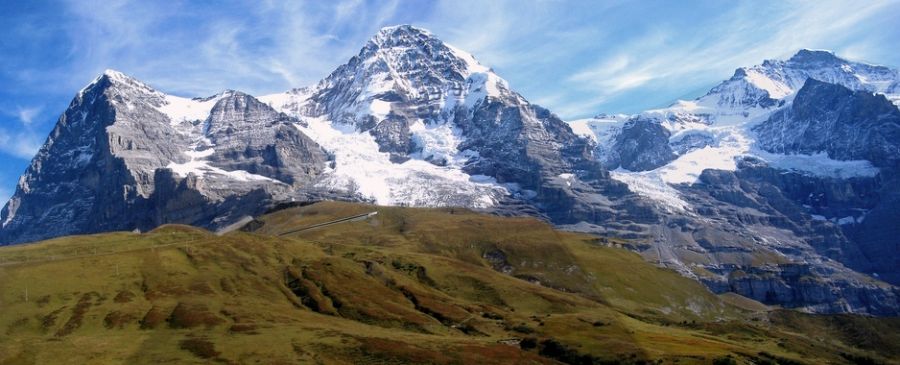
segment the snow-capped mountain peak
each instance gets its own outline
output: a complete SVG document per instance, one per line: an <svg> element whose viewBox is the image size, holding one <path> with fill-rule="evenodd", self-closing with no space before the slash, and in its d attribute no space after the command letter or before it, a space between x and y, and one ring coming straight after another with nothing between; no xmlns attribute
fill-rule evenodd
<svg viewBox="0 0 900 365"><path fill-rule="evenodd" d="M317 117L327 115L331 121L345 124L362 125L369 123L371 117L376 123L387 119L392 112L396 114L403 104L418 104L413 116L428 122L452 119L456 106L464 105L470 107L487 97L499 98L512 96L506 81L494 74L490 68L481 64L470 54L445 43L426 30L409 25L401 25L383 28L367 42L358 54L321 81L315 87L260 97L267 103L292 115Z"/></svg>
<svg viewBox="0 0 900 365"><path fill-rule="evenodd" d="M430 56L431 60L439 62L447 61L458 68L452 71L462 71L464 77L477 72L485 73L491 69L479 63L473 55L443 42L427 30L409 25L383 27L367 44L359 55L363 56L382 51L382 55L387 54L396 54L413 49ZM419 59L422 63L427 63L429 59ZM401 61L396 56L392 61ZM449 49L450 54L446 54Z"/></svg>
<svg viewBox="0 0 900 365"><path fill-rule="evenodd" d="M145 97L161 97L163 93L160 93L148 85L136 79L121 72L111 69L106 69L92 81L81 89L77 95L82 97L86 94L93 90L103 90L109 88L114 88L118 90L141 94Z"/></svg>
<svg viewBox="0 0 900 365"><path fill-rule="evenodd" d="M90 96L95 98L104 93L110 92L115 96L110 98L110 102L114 104L122 104L127 110L132 110L138 103L151 106L168 118L172 126L176 126L182 123L204 120L208 117L211 109L218 100L235 92L231 90L227 90L212 96L201 98L186 98L164 93L137 79L122 72L111 69L107 69L78 92L77 97L82 98Z"/></svg>
<svg viewBox="0 0 900 365"><path fill-rule="evenodd" d="M134 84L138 84L147 86L138 80L119 71L112 69L105 69L101 75L97 77L99 78L106 77L110 79L115 81Z"/></svg>
<svg viewBox="0 0 900 365"><path fill-rule="evenodd" d="M691 101L680 100L666 108L647 111L640 114L644 117L665 120L675 120L677 125L682 120L700 118L704 124L727 125L741 124L750 121L757 121L789 103L797 92L809 78L846 87L852 90L860 90L883 94L896 105L900 106L900 72L887 67L846 60L835 55L833 51L802 49L787 60L766 60L760 64L736 69L732 77L717 85L704 95Z"/></svg>
<svg viewBox="0 0 900 365"><path fill-rule="evenodd" d="M802 49L787 60L766 60L762 64L745 68L741 68L729 82L736 81L738 74L742 72L744 80L769 93L771 98L782 99L794 93L800 89L809 77L821 81L840 85L855 90L864 90L878 93L889 94L897 92L894 88L900 78L897 71L887 67L846 60L835 55L833 51L823 50Z"/></svg>
<svg viewBox="0 0 900 365"><path fill-rule="evenodd" d="M754 156L773 167L801 171L809 174L827 176L871 176L879 171L867 160L834 160L823 154L789 158L759 149L752 128L778 111L791 108L798 93L811 79L851 90L882 94L896 104L900 104L900 73L890 68L842 59L830 51L802 49L787 60L767 60L760 64L736 69L732 77L715 86L705 95L690 101L681 100L666 108L646 111L625 122L590 120L587 128L583 128L584 121L574 121L574 126L593 133L597 142L595 153L610 169L621 168L612 176L627 183L635 190L670 206L679 193L669 188L669 184L696 183L703 171L710 168L732 171L738 169L737 160L747 156ZM642 143L649 149L633 151L629 148ZM646 139L654 134L660 143L651 143ZM678 201L677 207L685 206Z"/></svg>
<svg viewBox="0 0 900 365"><path fill-rule="evenodd" d="M395 48L403 48L420 47L425 44L440 42L430 31L407 24L401 25L387 26L380 29L366 44L363 50L372 49Z"/></svg>
<svg viewBox="0 0 900 365"><path fill-rule="evenodd" d="M445 104L463 100L468 93L484 94L479 96L489 96L500 97L503 89L508 89L506 82L494 74L490 68L479 63L471 54L445 43L426 30L407 25L382 28L357 55L358 62L351 61L346 65L352 67L356 76L363 76L369 93L393 92L406 99L431 100L443 99ZM389 102L394 101L383 98L377 98Z"/></svg>
<svg viewBox="0 0 900 365"><path fill-rule="evenodd" d="M577 139L564 124L545 110L538 110L509 88L506 82L468 53L445 43L426 30L408 25L385 27L372 37L359 52L312 88L265 96L259 99L277 109L309 122L302 130L335 155L334 167L321 184L332 189L354 186L363 195L384 204L405 204L428 199L444 199L434 195L449 190L463 192L452 198L465 204L484 207L494 205L500 196L508 193L508 187L497 183L493 176L498 174L479 151L490 149L490 154L513 153L499 150L516 141L529 144L531 139L550 138L556 133L567 133L561 139ZM479 140L495 133L498 139L487 146ZM383 172L395 170L396 180ZM584 144L571 143L573 151ZM517 157L524 163L527 157ZM547 129L545 124L555 124Z"/></svg>

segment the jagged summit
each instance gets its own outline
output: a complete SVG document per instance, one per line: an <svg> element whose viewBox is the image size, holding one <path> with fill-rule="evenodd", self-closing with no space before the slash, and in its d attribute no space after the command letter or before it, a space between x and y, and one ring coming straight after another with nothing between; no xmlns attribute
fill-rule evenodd
<svg viewBox="0 0 900 365"><path fill-rule="evenodd" d="M431 32L424 28L414 26L410 24L396 24L398 25L384 26L379 30L378 34L390 34L398 32L414 32L427 34L431 34Z"/></svg>
<svg viewBox="0 0 900 365"><path fill-rule="evenodd" d="M369 129L394 115L392 120L405 119L404 125L415 123L409 118L419 118L425 121L446 121L453 118L457 107L464 106L470 108L487 97L517 99L518 95L510 91L506 82L469 54L443 42L426 30L409 25L382 28L357 54L313 87L308 89L296 89L282 94L263 96L263 100L291 114L318 117L327 115L331 121L359 126L360 129ZM396 134L397 130L407 130L408 126L384 126L380 127L393 130L383 132ZM395 148L404 150L410 146L405 143Z"/></svg>
<svg viewBox="0 0 900 365"><path fill-rule="evenodd" d="M178 122L183 119L192 120L200 120L205 119L212 104L205 106L197 106L207 102L214 101L231 96L241 96L250 95L238 90L226 89L212 95L203 97L181 97L162 92L145 82L118 70L106 69L81 90L76 96L81 96L93 90L97 93L104 93L109 88L113 88L118 97L114 97L112 102L123 102L138 99L149 103L171 118L173 122Z"/></svg>
<svg viewBox="0 0 900 365"><path fill-rule="evenodd" d="M424 71L433 70L437 73L446 76L457 74L463 78L477 72L490 72L489 68L481 64L470 54L444 42L435 36L428 30L410 25L400 25L382 28L366 45L357 56L366 63L384 61L387 66L396 69L403 69L414 68Z"/></svg>
<svg viewBox="0 0 900 365"><path fill-rule="evenodd" d="M809 78L846 87L852 89L884 94L896 105L900 105L900 75L897 71L888 67L847 60L835 55L832 51L822 50L801 49L788 60L767 60L757 65L737 68L731 77L712 88L707 94L690 101L679 101L666 108L647 112L658 115L691 114L702 116L709 124L718 122L729 124L739 123L771 112L793 97Z"/></svg>
<svg viewBox="0 0 900 365"><path fill-rule="evenodd" d="M157 92L155 89L144 82L134 77L113 69L107 69L94 80L107 79L114 84L136 87L153 92Z"/></svg>
<svg viewBox="0 0 900 365"><path fill-rule="evenodd" d="M437 40L430 31L407 24L401 25L387 26L380 29L368 42L372 44L381 47L412 46L418 46L421 41L429 39Z"/></svg>
<svg viewBox="0 0 900 365"><path fill-rule="evenodd" d="M837 63L848 62L845 60L836 56L834 52L829 50L800 49L795 55L788 59L788 62L796 64L803 64L811 66L822 66L831 65Z"/></svg>
<svg viewBox="0 0 900 365"><path fill-rule="evenodd" d="M112 78L121 79L134 79L134 77L128 75L121 71L109 68L106 68L101 75L104 75Z"/></svg>
<svg viewBox="0 0 900 365"><path fill-rule="evenodd" d="M435 55L449 52L453 56L464 62L471 72L489 72L489 68L479 63L471 54L444 42L426 29L405 24L400 25L384 27L374 36L369 41L361 54L374 47L381 49L394 49L407 50L411 48L420 50L427 54Z"/></svg>
<svg viewBox="0 0 900 365"><path fill-rule="evenodd" d="M91 90L98 89L96 88L104 89L110 86L114 86L125 87L135 89L142 93L163 95L145 83L137 79L119 71L111 69L106 69L78 92L80 96Z"/></svg>
<svg viewBox="0 0 900 365"><path fill-rule="evenodd" d="M163 93L132 77L116 70L106 70L77 94L20 180L16 193L0 213L0 243L28 241L78 232L147 229L175 220L201 225L234 219L225 210L235 212L259 209L253 204L233 205L242 198L264 200L287 192L288 184L303 186L323 168L327 158L318 146L293 127L302 123L239 91L227 90L210 97L189 99Z"/></svg>

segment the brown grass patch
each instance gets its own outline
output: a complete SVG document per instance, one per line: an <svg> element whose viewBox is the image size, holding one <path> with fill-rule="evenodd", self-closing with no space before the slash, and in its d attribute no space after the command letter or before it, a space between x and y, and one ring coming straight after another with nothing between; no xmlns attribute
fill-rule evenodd
<svg viewBox="0 0 900 365"><path fill-rule="evenodd" d="M212 359L218 357L220 353L216 351L213 343L206 339L200 338L190 338L181 341L179 344L180 348L189 352L198 357L205 359Z"/></svg>
<svg viewBox="0 0 900 365"><path fill-rule="evenodd" d="M242 324L238 323L233 325L228 330L233 333L248 334L257 334L258 326L253 324Z"/></svg>
<svg viewBox="0 0 900 365"><path fill-rule="evenodd" d="M204 282L194 282L189 288L190 291L195 294L210 295L216 294L212 288L208 283Z"/></svg>
<svg viewBox="0 0 900 365"><path fill-rule="evenodd" d="M552 364L556 362L531 353L523 351L513 346L498 344L482 345L449 346L445 348L438 347L434 348L392 340L379 338L357 338L361 345L351 353L352 362L357 363L423 364Z"/></svg>
<svg viewBox="0 0 900 365"><path fill-rule="evenodd" d="M36 302L39 308L42 308L48 304L50 304L49 303L51 299L50 295L47 295L40 297Z"/></svg>
<svg viewBox="0 0 900 365"><path fill-rule="evenodd" d="M117 311L114 311L107 314L104 319L104 326L108 329L122 329L124 326L133 322L137 319L135 315L121 312Z"/></svg>
<svg viewBox="0 0 900 365"><path fill-rule="evenodd" d="M516 347L503 344L495 344L484 346L464 346L453 350L457 352L461 358L460 363L468 364L472 363L487 364L507 364L511 363L520 364L555 364L558 362L543 358L535 354L523 351Z"/></svg>
<svg viewBox="0 0 900 365"><path fill-rule="evenodd" d="M325 296L316 284L304 277L303 273L294 268L288 268L285 275L286 279L285 284L304 306L315 312L330 315L336 315L338 314L331 300Z"/></svg>
<svg viewBox="0 0 900 365"><path fill-rule="evenodd" d="M113 299L115 303L127 303L131 302L135 298L135 294L130 291L125 290L123 291L119 291L115 297Z"/></svg>
<svg viewBox="0 0 900 365"><path fill-rule="evenodd" d="M64 306L46 315L41 318L41 324L42 328L46 331L48 330L56 324L56 320L58 316L67 306Z"/></svg>
<svg viewBox="0 0 900 365"><path fill-rule="evenodd" d="M154 329L164 322L165 322L169 314L166 310L159 306L153 306L145 315L140 322L140 329Z"/></svg>
<svg viewBox="0 0 900 365"><path fill-rule="evenodd" d="M156 283L155 285L151 286L145 282L144 285L144 297L149 300L160 299L160 298L181 296L190 294L190 292L181 286L175 283L167 282Z"/></svg>
<svg viewBox="0 0 900 365"><path fill-rule="evenodd" d="M237 292L235 288L230 279L224 277L220 279L220 287L223 292L230 294L237 294Z"/></svg>
<svg viewBox="0 0 900 365"><path fill-rule="evenodd" d="M69 319L62 328L57 331L56 336L60 337L68 335L77 329L82 325L83 319L85 314L92 305L92 301L95 296L99 298L99 294L94 292L83 294L76 305L72 310L72 313Z"/></svg>
<svg viewBox="0 0 900 365"><path fill-rule="evenodd" d="M426 348L399 341L377 338L364 338L360 340L361 344L359 357L360 363L375 363L379 362L403 364L444 364L452 362L454 359L444 352L433 349Z"/></svg>
<svg viewBox="0 0 900 365"><path fill-rule="evenodd" d="M407 298L400 292L387 286L382 281L365 274L362 268L354 264L349 265L339 259L315 262L303 270L302 276L316 285L324 296L328 298L334 307L342 317L370 324L386 327L397 327L424 333L424 326L430 323L434 323L433 319L415 310Z"/></svg>
<svg viewBox="0 0 900 365"><path fill-rule="evenodd" d="M212 327L225 322L225 321L209 311L205 305L199 304L188 304L181 302L174 308L167 321L172 328L193 328L201 326Z"/></svg>

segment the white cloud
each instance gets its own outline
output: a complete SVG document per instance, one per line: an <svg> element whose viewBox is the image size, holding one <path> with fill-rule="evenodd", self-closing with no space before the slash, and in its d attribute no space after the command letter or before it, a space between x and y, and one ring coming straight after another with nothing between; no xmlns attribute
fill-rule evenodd
<svg viewBox="0 0 900 365"><path fill-rule="evenodd" d="M0 107L0 159L11 166L19 164L19 162L12 162L13 159L21 159L28 160L32 159L42 144L46 135L43 129L47 121L43 117L43 106L30 106L14 105L24 100L17 99L14 95L7 104ZM23 102L23 104L31 104L31 100ZM45 102L42 100L36 100L33 102ZM0 198L4 198L0 193Z"/></svg>
<svg viewBox="0 0 900 365"><path fill-rule="evenodd" d="M32 159L39 149L43 142L37 134L32 131L27 129L11 132L5 129L0 129L0 151L22 159Z"/></svg>
<svg viewBox="0 0 900 365"><path fill-rule="evenodd" d="M16 111L16 115L23 124L30 125L33 121L36 116L38 116L42 109L41 107L18 107Z"/></svg>
<svg viewBox="0 0 900 365"><path fill-rule="evenodd" d="M603 61L601 65L587 70L581 71L569 77L569 80L574 81L582 81L607 78L627 68L631 62L630 57L626 54L618 54Z"/></svg>

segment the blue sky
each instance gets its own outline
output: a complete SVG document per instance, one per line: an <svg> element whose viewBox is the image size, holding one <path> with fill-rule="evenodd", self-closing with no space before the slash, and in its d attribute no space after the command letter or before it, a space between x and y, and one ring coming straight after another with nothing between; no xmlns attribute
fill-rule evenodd
<svg viewBox="0 0 900 365"><path fill-rule="evenodd" d="M900 1L565 1L559 0L411 1L172 1L80 0L72 1L0 1L0 139L0 202L12 195L17 180L75 93L108 67L139 78L165 92L183 96L206 96L228 88L260 95L313 84L352 56L382 26L407 23L426 28L443 40L469 52L510 82L511 87L533 102L544 105L567 120L607 112L632 113L699 96L720 80L730 77L736 67L757 64L763 60L787 58L799 48L831 49L844 58L900 67Z"/></svg>

